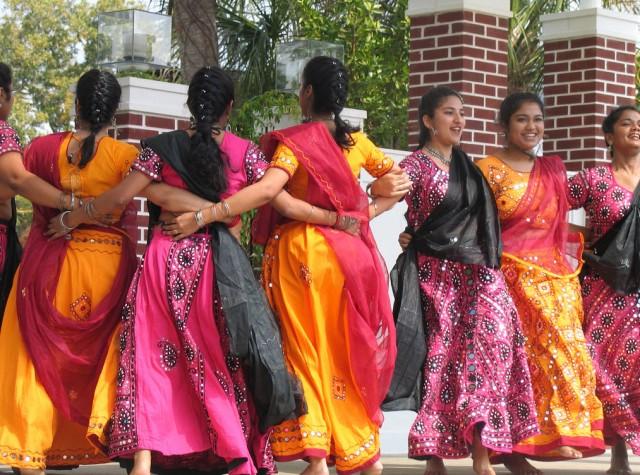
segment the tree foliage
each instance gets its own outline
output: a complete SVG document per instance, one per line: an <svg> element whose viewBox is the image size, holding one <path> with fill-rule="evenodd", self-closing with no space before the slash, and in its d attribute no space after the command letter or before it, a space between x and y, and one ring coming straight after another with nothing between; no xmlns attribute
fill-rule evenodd
<svg viewBox="0 0 640 475"><path fill-rule="evenodd" d="M72 86L83 71L95 66L98 49L97 40L97 12L121 9L130 4L130 0L98 0L94 2L79 2L72 0L4 0L4 16L0 17L0 36L4 39L2 49L2 61L7 63L13 68L16 99L11 121L23 139L28 139L39 133L50 130L57 131L68 128L73 114L73 97Z"/></svg>

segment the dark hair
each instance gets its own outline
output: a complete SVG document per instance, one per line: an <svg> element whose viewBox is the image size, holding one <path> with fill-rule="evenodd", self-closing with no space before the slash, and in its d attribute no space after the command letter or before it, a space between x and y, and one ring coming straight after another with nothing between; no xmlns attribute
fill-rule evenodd
<svg viewBox="0 0 640 475"><path fill-rule="evenodd" d="M218 144L212 137L215 122L222 116L228 106L234 98L234 86L231 77L216 65L202 68L195 73L189 84L187 104L194 119L195 131L191 138L191 146L186 166L191 175L204 187L212 189L217 196L226 190L227 184L224 163Z"/></svg>
<svg viewBox="0 0 640 475"><path fill-rule="evenodd" d="M431 138L431 134L429 130L425 125L422 118L426 115L433 119L436 110L446 98L454 96L459 98L464 103L463 99L460 93L453 89L447 86L436 86L422 96L419 108L419 128L420 132L418 149L422 148Z"/></svg>
<svg viewBox="0 0 640 475"><path fill-rule="evenodd" d="M12 73L11 69L7 64L0 62L0 86L5 92L8 98L10 98L12 93L11 89L12 83Z"/></svg>
<svg viewBox="0 0 640 475"><path fill-rule="evenodd" d="M629 110L637 112L640 112L640 110L634 105L629 104L627 105L619 106L612 110L602 122L602 130L604 134L613 133L615 124L620 118L624 112ZM614 153L613 149L610 150L611 157L613 157ZM605 137L605 142L608 146L612 145L606 141L606 135Z"/></svg>
<svg viewBox="0 0 640 475"><path fill-rule="evenodd" d="M544 115L544 104L541 98L537 94L530 92L516 92L507 96L502 102L499 110L498 121L504 128L508 127L511 117L523 104L532 102L537 104Z"/></svg>
<svg viewBox="0 0 640 475"><path fill-rule="evenodd" d="M304 87L311 85L313 89L313 112L318 113L333 113L335 128L334 138L340 147L345 148L353 146L354 142L350 134L359 130L359 128L350 126L339 116L347 101L349 83L348 74L344 65L337 59L325 56L317 56L308 61L303 71L302 80Z"/></svg>
<svg viewBox="0 0 640 475"><path fill-rule="evenodd" d="M90 133L84 140L81 146L81 157L78 167L83 169L93 157L96 134L106 125L111 123L119 104L121 95L121 88L113 73L93 69L84 73L79 79L76 86L76 95L78 106L78 115L80 119L88 123Z"/></svg>

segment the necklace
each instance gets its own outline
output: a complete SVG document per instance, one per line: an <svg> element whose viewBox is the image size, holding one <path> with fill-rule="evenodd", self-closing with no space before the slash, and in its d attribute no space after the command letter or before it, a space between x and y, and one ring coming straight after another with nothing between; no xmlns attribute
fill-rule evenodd
<svg viewBox="0 0 640 475"><path fill-rule="evenodd" d="M436 150L429 146L424 146L422 150L427 152L442 162L444 165L449 166L452 160L452 153L447 159L442 153L437 150Z"/></svg>

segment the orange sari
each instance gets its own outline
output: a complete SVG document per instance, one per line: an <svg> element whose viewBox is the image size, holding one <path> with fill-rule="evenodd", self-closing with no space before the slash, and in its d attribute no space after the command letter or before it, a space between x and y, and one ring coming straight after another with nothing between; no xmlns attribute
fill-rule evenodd
<svg viewBox="0 0 640 475"><path fill-rule="evenodd" d="M554 450L562 446L574 447L586 456L602 453L604 449L602 434L603 415L601 403L595 396L595 374L582 329L583 313L580 285L578 278L582 263L574 258L567 257L571 242L566 233L566 211L563 181L566 185L566 173L559 157L540 157L531 173L516 172L496 157L490 156L477 162L494 192L503 230L504 248L501 267L518 311L526 341L526 347L541 434L521 441L513 450L533 458L550 459L560 458ZM572 255L581 256L582 240L575 244ZM519 226L518 232L506 239L514 225ZM554 232L565 233L552 244ZM552 179L546 180L542 170L547 170Z"/></svg>
<svg viewBox="0 0 640 475"><path fill-rule="evenodd" d="M88 426L83 426L62 416L54 405L39 379L22 337L17 314L18 272L7 304L0 334L0 463L24 469L42 469L46 467L68 466L109 462L108 458L96 447L103 447L105 443L103 432L113 410L118 359L118 328L113 332L105 362L96 387ZM78 320L86 319L97 304L110 292L121 261L124 235L108 230L78 230L73 231L61 270L55 296L55 307L68 318ZM137 155L137 148L106 137L100 141L95 156L85 168L80 169L68 163L66 153L71 133L63 141L58 153L58 164L62 188L67 192L74 191L78 197L96 196L119 184Z"/></svg>
<svg viewBox="0 0 640 475"><path fill-rule="evenodd" d="M350 317L345 289L345 275L333 249L319 227L299 222L289 222L276 227L265 249L263 265L263 282L266 293L281 325L284 354L289 367L301 381L309 413L295 420L287 421L275 427L271 437L272 450L277 461L284 461L308 457L328 458L330 463L335 462L338 473L346 474L359 472L377 461L380 453L379 436L379 422L375 421L368 412L350 363L349 354L358 348L350 348ZM361 133L354 133L354 147L342 152L355 178L363 167L374 176L383 176L394 164ZM291 177L287 190L295 197L306 199L310 176L291 149L281 142L275 150L270 166L284 169ZM372 368L371 379L376 376Z"/></svg>

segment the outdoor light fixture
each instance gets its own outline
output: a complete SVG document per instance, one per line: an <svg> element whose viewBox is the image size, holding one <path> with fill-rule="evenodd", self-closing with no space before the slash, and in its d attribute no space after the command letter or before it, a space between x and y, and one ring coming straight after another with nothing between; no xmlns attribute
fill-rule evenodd
<svg viewBox="0 0 640 475"><path fill-rule="evenodd" d="M288 92L295 92L299 89L301 73L307 61L313 57L321 55L337 58L343 63L344 57L344 49L343 45L320 41L312 40L297 40L287 43L281 43L276 45L276 89Z"/></svg>
<svg viewBox="0 0 640 475"><path fill-rule="evenodd" d="M141 70L155 70L169 66L171 54L171 20L170 16L133 9L127 10L102 13L98 15L98 42L99 46L98 59L98 64L103 67L109 67L119 71L132 69Z"/></svg>

